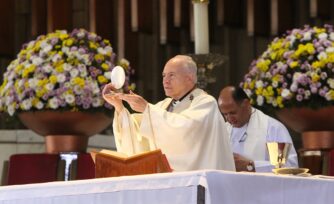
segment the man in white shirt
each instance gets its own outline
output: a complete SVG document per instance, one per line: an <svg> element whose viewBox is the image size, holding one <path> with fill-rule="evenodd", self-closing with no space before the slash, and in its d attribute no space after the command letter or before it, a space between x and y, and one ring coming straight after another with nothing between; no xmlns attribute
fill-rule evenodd
<svg viewBox="0 0 334 204"><path fill-rule="evenodd" d="M110 84L105 87L103 91L103 98L115 107L113 127L116 145L118 151L131 155L149 150L160 149L166 156L172 168L176 171L182 171L204 169L208 169L235 170L232 151L230 147L228 135L226 128L224 124L224 120L219 111L217 103L214 98L195 86L197 81L197 68L195 63L189 56L178 55L168 61L165 66L162 74L164 91L168 98L155 104L148 103L144 98L139 95L133 93L127 94L108 95L109 90L114 88ZM128 110L123 106L122 100L127 102L133 110L141 114L130 114Z"/></svg>
<svg viewBox="0 0 334 204"><path fill-rule="evenodd" d="M291 136L285 126L277 120L265 114L261 111L252 107L249 99L245 92L239 87L228 86L221 90L218 102L220 110L227 122L227 129L229 133L232 150L234 154L235 163L237 172L238 171L272 172L270 171L275 167L270 164L266 143L270 142L290 143L291 147L288 154L288 158L285 167L298 167L298 161L297 154L292 142Z"/></svg>

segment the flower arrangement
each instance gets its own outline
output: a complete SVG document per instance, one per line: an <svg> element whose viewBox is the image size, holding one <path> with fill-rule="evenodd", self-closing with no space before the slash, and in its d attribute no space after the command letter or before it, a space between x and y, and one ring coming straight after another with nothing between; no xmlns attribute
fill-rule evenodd
<svg viewBox="0 0 334 204"><path fill-rule="evenodd" d="M87 111L93 111L113 108L102 99L101 92L103 86L109 83L111 70L114 68L115 55L109 41L95 34L82 29L75 29L70 33L63 30L39 36L37 39L25 44L15 60L10 63L4 75L2 84L0 88L0 111L6 112L11 116L21 111L54 110ZM125 69L127 79L124 87L125 91L135 87L129 84L129 77L133 72L127 60L123 59L117 63Z"/></svg>
<svg viewBox="0 0 334 204"><path fill-rule="evenodd" d="M333 105L334 99L334 32L333 27L328 24L323 27L316 27L304 26L304 28L290 30L282 37L275 38L269 45L266 51L256 60L251 63L249 72L245 76L241 86L250 97L252 104L260 107L280 109L286 107L310 107L314 109L321 107Z"/></svg>

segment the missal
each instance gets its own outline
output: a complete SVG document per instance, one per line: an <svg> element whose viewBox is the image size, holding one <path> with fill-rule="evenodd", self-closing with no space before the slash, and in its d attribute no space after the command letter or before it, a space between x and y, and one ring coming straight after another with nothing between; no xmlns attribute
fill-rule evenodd
<svg viewBox="0 0 334 204"><path fill-rule="evenodd" d="M130 175L151 174L155 173L172 172L172 170L166 157L161 151L160 149L155 150L141 153L135 155L129 156L119 152L110 150L104 150L98 151L92 151L91 153L93 160L95 163L95 174L96 178L110 177L125 176Z"/></svg>

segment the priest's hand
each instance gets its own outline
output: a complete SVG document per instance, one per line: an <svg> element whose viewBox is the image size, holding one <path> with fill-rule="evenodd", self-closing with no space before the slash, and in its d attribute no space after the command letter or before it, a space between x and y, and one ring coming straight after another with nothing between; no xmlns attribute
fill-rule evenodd
<svg viewBox="0 0 334 204"><path fill-rule="evenodd" d="M127 102L134 111L140 112L144 112L145 109L148 104L148 103L142 96L135 94L131 91L130 90L130 94L124 94L120 96L121 99Z"/></svg>
<svg viewBox="0 0 334 204"><path fill-rule="evenodd" d="M107 84L103 89L102 94L103 98L110 104L114 106L115 110L115 111L120 112L122 111L124 107L121 98L120 100L120 96L123 94L115 92L116 89L114 88L112 84Z"/></svg>
<svg viewBox="0 0 334 204"><path fill-rule="evenodd" d="M236 169L236 171L244 171L255 172L254 162L251 160L239 154L235 153L233 153Z"/></svg>

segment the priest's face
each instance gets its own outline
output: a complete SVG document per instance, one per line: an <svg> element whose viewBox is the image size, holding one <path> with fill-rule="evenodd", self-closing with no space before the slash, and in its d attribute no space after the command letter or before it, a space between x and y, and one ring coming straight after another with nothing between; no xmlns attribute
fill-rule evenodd
<svg viewBox="0 0 334 204"><path fill-rule="evenodd" d="M191 79L191 75L188 70L184 67L184 65L181 60L175 59L173 58L167 62L165 66L162 74L163 80L163 85L165 93L165 95L177 100L179 99L187 93L194 85L194 84Z"/></svg>
<svg viewBox="0 0 334 204"><path fill-rule="evenodd" d="M237 127L238 128L243 126L248 122L249 118L249 112L250 108L249 105L250 105L247 100L241 101L243 102L237 103L232 99L228 101L224 100L218 100L218 102L220 110L224 117L226 121L230 123L233 127Z"/></svg>

